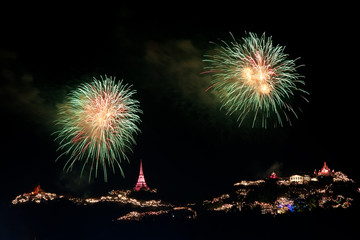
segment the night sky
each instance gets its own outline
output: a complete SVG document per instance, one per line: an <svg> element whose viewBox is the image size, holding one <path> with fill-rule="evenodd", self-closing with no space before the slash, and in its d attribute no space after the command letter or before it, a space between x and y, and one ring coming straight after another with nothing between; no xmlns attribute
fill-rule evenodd
<svg viewBox="0 0 360 240"><path fill-rule="evenodd" d="M250 4L227 5L221 2L199 6L183 5L179 2L161 6L94 6L14 6L1 9L0 86L2 133L0 176L3 200L9 201L22 192L29 192L39 183L46 192L70 193L76 196L94 196L106 193L112 189L132 188L136 184L139 168L139 159L143 160L144 174L148 185L170 200L197 200L212 197L227 190L234 182L244 179L255 179L267 177L273 170L282 176L321 168L325 160L331 169L343 171L352 178L358 179L357 133L358 103L355 83L358 77L355 57L358 53L357 27L350 6L314 6L310 5L290 6L271 4L261 7ZM201 58L215 46L209 42L231 41L230 31L238 40L245 35L245 31L272 36L275 44L286 46L285 52L293 59L300 57L297 63L306 65L298 69L298 73L305 76L305 90L310 92L309 103L299 103L303 110L298 119L293 119L293 125L270 129L252 128L249 123L238 127L235 116L227 116L213 93L204 91L209 85L210 75L201 75L204 65ZM140 133L136 138L137 144L129 155L130 163L123 162L125 178L117 171L115 175L111 173L108 182L104 183L102 175L88 184L87 176L80 178L76 169L71 174L61 171L66 159L54 162L59 154L53 135L57 106L63 102L67 93L82 83L105 74L122 79L133 86L137 93L134 97L140 101L141 115Z"/></svg>

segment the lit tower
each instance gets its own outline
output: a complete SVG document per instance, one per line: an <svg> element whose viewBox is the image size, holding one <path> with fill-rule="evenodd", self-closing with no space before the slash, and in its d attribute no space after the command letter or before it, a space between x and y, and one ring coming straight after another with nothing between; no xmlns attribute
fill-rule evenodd
<svg viewBox="0 0 360 240"><path fill-rule="evenodd" d="M327 165L325 161L324 164L324 166L323 167L319 173L319 175L329 176L328 175L330 174L330 170Z"/></svg>
<svg viewBox="0 0 360 240"><path fill-rule="evenodd" d="M138 191L143 190L141 189L149 190L149 188L146 183L145 180L142 167L142 162L140 159L140 171L137 183L135 187L135 190Z"/></svg>
<svg viewBox="0 0 360 240"><path fill-rule="evenodd" d="M320 171L318 171L317 175L328 176L334 173L334 170L331 171L327 165L325 161L323 167ZM315 173L316 175L316 170Z"/></svg>

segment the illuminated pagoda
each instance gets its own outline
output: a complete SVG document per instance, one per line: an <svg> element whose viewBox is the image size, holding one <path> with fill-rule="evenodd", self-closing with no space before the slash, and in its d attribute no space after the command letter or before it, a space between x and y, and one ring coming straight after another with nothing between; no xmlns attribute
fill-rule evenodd
<svg viewBox="0 0 360 240"><path fill-rule="evenodd" d="M277 176L275 172L272 172L271 176L270 174L270 179L277 179Z"/></svg>
<svg viewBox="0 0 360 240"><path fill-rule="evenodd" d="M36 187L35 185L34 191L31 192L32 195L37 195L39 193L44 193L44 192L43 188L42 190L39 183Z"/></svg>
<svg viewBox="0 0 360 240"><path fill-rule="evenodd" d="M144 190L150 190L145 181L144 174L143 175L142 161L140 161L140 171L137 183L134 189L137 191Z"/></svg>
<svg viewBox="0 0 360 240"><path fill-rule="evenodd" d="M334 174L334 170L331 171L327 165L325 161L323 167L320 171L319 170L317 174L315 170L315 174L317 175L320 176L330 176L333 172Z"/></svg>

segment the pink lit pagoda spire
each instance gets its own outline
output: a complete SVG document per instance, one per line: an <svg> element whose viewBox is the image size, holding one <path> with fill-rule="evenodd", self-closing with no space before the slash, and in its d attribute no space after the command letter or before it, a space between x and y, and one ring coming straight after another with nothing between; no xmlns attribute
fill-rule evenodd
<svg viewBox="0 0 360 240"><path fill-rule="evenodd" d="M277 179L277 176L275 172L272 172L271 176L270 174L270 179Z"/></svg>
<svg viewBox="0 0 360 240"><path fill-rule="evenodd" d="M137 191L140 191L142 189L149 190L149 188L146 183L145 180L142 167L142 162L140 159L140 171L137 183L135 187L136 192Z"/></svg>
<svg viewBox="0 0 360 240"><path fill-rule="evenodd" d="M314 173L319 176L329 176L333 174L334 172L334 170L331 171L327 165L325 161L323 167L323 168L316 173L316 169Z"/></svg>

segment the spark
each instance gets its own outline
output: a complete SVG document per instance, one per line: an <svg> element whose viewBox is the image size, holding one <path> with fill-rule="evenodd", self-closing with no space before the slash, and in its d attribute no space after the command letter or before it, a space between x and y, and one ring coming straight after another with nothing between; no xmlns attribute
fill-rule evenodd
<svg viewBox="0 0 360 240"><path fill-rule="evenodd" d="M233 41L229 43L222 41L223 45L217 45L214 54L205 56L203 61L207 64L204 73L212 74L212 78L211 85L205 91L213 90L216 91L222 103L222 108L226 109L228 115L237 114L238 116L239 127L247 116L253 115L252 127L260 121L262 127L266 128L270 120L274 120L274 126L278 125L283 126L283 118L291 124L290 115L294 115L297 119L297 115L292 104L294 98L299 95L308 102L304 95L310 94L299 87L306 84L302 79L304 77L297 73L296 59L294 60L288 59L288 54L284 54L284 47L278 45L274 46L271 37L266 37L264 33L260 38L255 33L250 33L239 42L232 35Z"/></svg>

